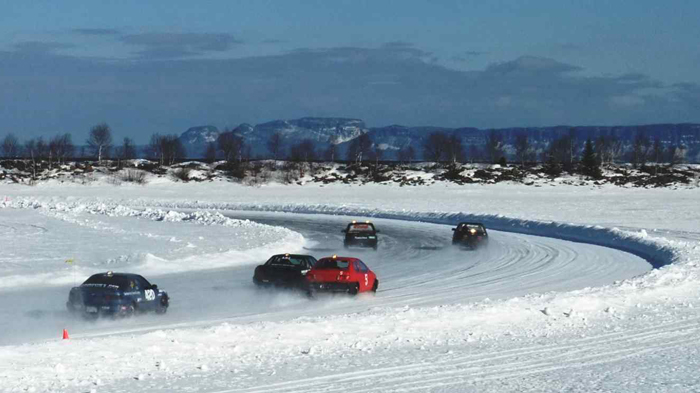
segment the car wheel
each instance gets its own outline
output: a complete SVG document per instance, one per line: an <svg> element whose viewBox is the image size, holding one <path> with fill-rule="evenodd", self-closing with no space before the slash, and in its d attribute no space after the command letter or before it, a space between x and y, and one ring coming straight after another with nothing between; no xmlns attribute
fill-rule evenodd
<svg viewBox="0 0 700 393"><path fill-rule="evenodd" d="M348 293L351 295L357 295L359 292L359 283L355 283L355 284L351 286L348 290Z"/></svg>
<svg viewBox="0 0 700 393"><path fill-rule="evenodd" d="M155 312L157 313L155 314L161 314L161 315L166 313L169 306L168 301L168 299L164 297L162 297L160 302L156 308Z"/></svg>
<svg viewBox="0 0 700 393"><path fill-rule="evenodd" d="M378 289L379 281L375 279L372 289L371 289L373 293L376 293Z"/></svg>
<svg viewBox="0 0 700 393"><path fill-rule="evenodd" d="M135 303L133 303L126 308L126 309L121 312L119 316L126 318L131 317L136 314L137 310L137 307Z"/></svg>

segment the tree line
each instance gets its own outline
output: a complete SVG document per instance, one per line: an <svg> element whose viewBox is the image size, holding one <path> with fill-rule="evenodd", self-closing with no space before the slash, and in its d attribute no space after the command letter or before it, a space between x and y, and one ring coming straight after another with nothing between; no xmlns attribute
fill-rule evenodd
<svg viewBox="0 0 700 393"><path fill-rule="evenodd" d="M530 136L525 132L517 134L507 144L503 134L494 130L487 132L482 146L472 144L465 146L462 138L456 133L437 131L428 134L419 148L423 160L444 164L454 164L468 162L484 162L497 163L514 162L522 166L542 162L553 171L572 171L579 167L585 154L586 143L578 138L573 129L546 144L532 141ZM133 140L126 136L119 145L114 143L110 126L104 122L92 127L78 155L70 133L59 134L51 138L37 137L21 143L13 133L7 135L0 145L0 151L5 158L21 158L47 162L50 167L77 156L94 158L101 163L105 159L121 162L141 156ZM265 143L269 154L266 158L295 162L334 161L343 159L352 163L372 162L376 164L380 161L394 159L406 164L415 161L418 153L412 145L403 146L393 152L392 157L374 141L368 133L363 133L349 142L345 147L343 157L339 145L343 142L334 136L328 141L325 148L319 148L314 140L306 139L286 146L282 133L274 133ZM658 136L652 138L638 130L631 143L613 135L600 135L590 141L597 162L601 165L630 161L635 167L643 167L650 163L674 165L686 161L687 149L681 144L665 145ZM208 143L204 156L208 161L223 160L233 164L251 160L252 148L240 133L235 129L221 132L216 139ZM187 157L187 152L177 134L162 135L157 133L152 135L145 149L145 156L158 162L162 165L170 165Z"/></svg>

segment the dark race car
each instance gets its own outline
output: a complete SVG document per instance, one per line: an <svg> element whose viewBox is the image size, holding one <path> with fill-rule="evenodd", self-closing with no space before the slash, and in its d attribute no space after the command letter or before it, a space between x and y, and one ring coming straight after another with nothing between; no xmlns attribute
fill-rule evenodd
<svg viewBox="0 0 700 393"><path fill-rule="evenodd" d="M66 307L70 312L79 313L87 317L95 318L101 315L120 316L130 316L138 312L153 311L160 314L165 313L169 306L169 296L165 291L158 289L157 285L149 283L146 279L139 275L126 273L115 273L110 271L105 273L94 274L79 286L71 289Z"/></svg>
<svg viewBox="0 0 700 393"><path fill-rule="evenodd" d="M342 232L345 233L344 244L346 248L353 246L364 247L370 247L376 250L378 246L377 234L380 230L376 230L374 226L371 222L367 221L361 223L353 220Z"/></svg>
<svg viewBox="0 0 700 393"><path fill-rule="evenodd" d="M379 281L375 273L370 270L360 259L348 257L341 257L335 256L320 259L307 275L306 278L308 282L309 294L313 295L318 292L334 292L347 293L354 295L363 292L377 292Z"/></svg>
<svg viewBox="0 0 700 393"><path fill-rule="evenodd" d="M306 281L305 276L316 263L316 259L309 255L285 254L279 254L271 257L265 264L257 266L254 271L253 282L259 286L271 286L293 288L306 289Z"/></svg>
<svg viewBox="0 0 700 393"><path fill-rule="evenodd" d="M480 223L476 223L462 222L457 225L457 227L452 229L454 231L452 241L452 245L458 245L472 249L487 245L488 243L488 234L485 227Z"/></svg>

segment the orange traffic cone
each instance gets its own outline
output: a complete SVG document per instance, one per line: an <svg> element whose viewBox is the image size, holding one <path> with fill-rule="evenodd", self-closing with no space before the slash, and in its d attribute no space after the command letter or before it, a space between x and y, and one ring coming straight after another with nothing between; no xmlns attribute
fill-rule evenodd
<svg viewBox="0 0 700 393"><path fill-rule="evenodd" d="M67 330L65 329L63 329L63 340L65 340L69 339L69 335Z"/></svg>

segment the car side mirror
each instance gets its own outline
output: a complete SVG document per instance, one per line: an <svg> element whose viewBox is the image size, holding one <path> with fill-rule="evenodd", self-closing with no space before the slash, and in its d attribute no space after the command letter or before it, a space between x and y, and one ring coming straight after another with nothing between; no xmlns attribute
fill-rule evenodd
<svg viewBox="0 0 700 393"><path fill-rule="evenodd" d="M456 231L456 228L452 228L452 231Z"/></svg>

